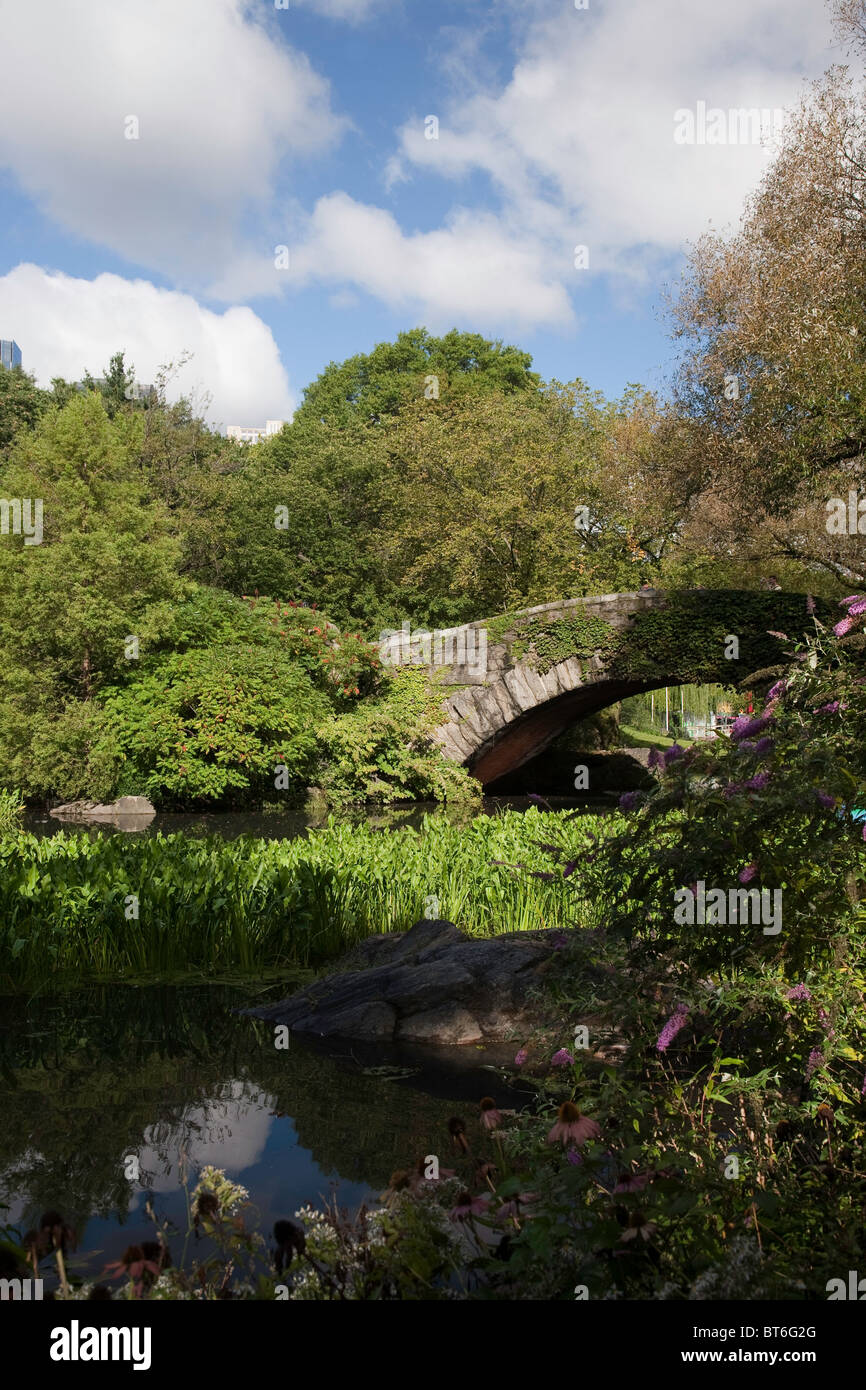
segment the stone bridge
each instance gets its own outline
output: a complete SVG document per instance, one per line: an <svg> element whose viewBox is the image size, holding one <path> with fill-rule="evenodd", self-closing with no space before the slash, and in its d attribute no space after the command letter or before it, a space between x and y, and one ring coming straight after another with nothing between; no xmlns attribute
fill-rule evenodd
<svg viewBox="0 0 866 1390"><path fill-rule="evenodd" d="M716 682L730 686L775 677L791 640L814 628L803 594L703 589L673 592L645 589L635 592L565 600L523 610L442 632L394 633L390 640L391 663L427 665L432 683L458 688L443 698L443 721L432 736L446 757L466 766L483 785L489 785L537 755L569 726L626 697L665 686ZM830 616L830 607L818 599L818 616Z"/></svg>

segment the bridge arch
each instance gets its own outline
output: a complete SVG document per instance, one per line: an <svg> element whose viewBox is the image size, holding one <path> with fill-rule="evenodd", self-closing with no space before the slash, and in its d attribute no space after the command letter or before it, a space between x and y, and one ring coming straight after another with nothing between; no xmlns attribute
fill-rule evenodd
<svg viewBox="0 0 866 1390"><path fill-rule="evenodd" d="M705 589L671 592L646 589L637 592L572 599L521 610L454 630L465 639L449 642L448 651L472 651L471 663L429 667L431 681L457 688L443 699L443 720L432 735L445 757L466 767L485 786L534 758L572 724L626 697L659 688L690 683L740 684L748 677L771 676L785 663L791 640L814 628L804 594ZM832 606L818 599L816 616L829 618Z"/></svg>

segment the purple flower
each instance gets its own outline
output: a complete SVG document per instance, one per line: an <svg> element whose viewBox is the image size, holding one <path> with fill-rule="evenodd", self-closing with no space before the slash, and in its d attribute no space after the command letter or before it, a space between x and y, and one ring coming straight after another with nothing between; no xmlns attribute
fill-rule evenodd
<svg viewBox="0 0 866 1390"><path fill-rule="evenodd" d="M528 1056L528 1050L524 1047L519 1049L514 1058L514 1065L520 1067L525 1064Z"/></svg>
<svg viewBox="0 0 866 1390"><path fill-rule="evenodd" d="M811 1000L812 996L807 986L803 983L799 983L787 991L787 998L791 1000L806 1001Z"/></svg>
<svg viewBox="0 0 866 1390"><path fill-rule="evenodd" d="M731 728L731 736L734 741L739 742L745 738L750 738L755 735L763 732L766 727L770 724L772 717L762 713L759 717L751 717L747 715L738 716Z"/></svg>
<svg viewBox="0 0 866 1390"><path fill-rule="evenodd" d="M740 882L744 884L749 882L757 875L757 866L753 861L742 870L738 876Z"/></svg>
<svg viewBox="0 0 866 1390"><path fill-rule="evenodd" d="M825 809L833 809L836 804L836 798L820 790L816 794L819 802Z"/></svg>
<svg viewBox="0 0 866 1390"><path fill-rule="evenodd" d="M783 678L774 684L768 693L768 700L772 702L780 698L781 694L787 689L787 683Z"/></svg>
<svg viewBox="0 0 866 1390"><path fill-rule="evenodd" d="M648 759L648 768L654 768L662 763L663 761L658 750L654 746L650 751Z"/></svg>
<svg viewBox="0 0 866 1390"><path fill-rule="evenodd" d="M816 1048L811 1051L808 1058L805 1076L806 1082L810 1079L815 1070L825 1065L825 1060L822 1051Z"/></svg>
<svg viewBox="0 0 866 1390"><path fill-rule="evenodd" d="M656 1047L659 1052L664 1052L686 1023L688 1018L688 1007L682 1004L678 1004L674 1013L667 1021L656 1043Z"/></svg>
<svg viewBox="0 0 866 1390"><path fill-rule="evenodd" d="M860 598L849 607L848 612L848 617L855 617L866 613L866 599Z"/></svg>
<svg viewBox="0 0 866 1390"><path fill-rule="evenodd" d="M675 743L668 749L664 751L663 758L664 764L666 767L684 756L686 750Z"/></svg>
<svg viewBox="0 0 866 1390"><path fill-rule="evenodd" d="M754 753L759 756L771 751L774 747L774 740L769 737L763 737L756 742L754 746Z"/></svg>
<svg viewBox="0 0 866 1390"><path fill-rule="evenodd" d="M866 1096L866 1075L864 1075L864 1079L863 1084L861 1088L861 1096Z"/></svg>
<svg viewBox="0 0 866 1390"><path fill-rule="evenodd" d="M840 703L838 700L834 700L823 705L817 708L815 712L818 713L834 713L838 711L840 707Z"/></svg>
<svg viewBox="0 0 866 1390"><path fill-rule="evenodd" d="M622 811L631 811L634 807L637 801L639 793L636 791L630 791L623 794L620 798L618 803L619 807Z"/></svg>
<svg viewBox="0 0 866 1390"><path fill-rule="evenodd" d="M576 1149L571 1148L567 1151L566 1158L570 1165L577 1165L583 1162L582 1157Z"/></svg>
<svg viewBox="0 0 866 1390"><path fill-rule="evenodd" d="M862 595L851 595L839 601L840 606L846 606L854 603L861 599Z"/></svg>
<svg viewBox="0 0 866 1390"><path fill-rule="evenodd" d="M554 1055L551 1060L551 1065L556 1066L563 1066L573 1064L575 1059L565 1048L560 1048Z"/></svg>
<svg viewBox="0 0 866 1390"><path fill-rule="evenodd" d="M833 630L836 637L841 637L847 634L856 624L854 619L849 617L843 619L835 625Z"/></svg>
<svg viewBox="0 0 866 1390"><path fill-rule="evenodd" d="M765 771L759 773L755 776L747 781L743 785L744 789L759 791L764 789L772 778L772 773Z"/></svg>
<svg viewBox="0 0 866 1390"><path fill-rule="evenodd" d="M807 614L812 615L815 613L816 606L815 601L812 595L807 595L806 602L806 610Z"/></svg>

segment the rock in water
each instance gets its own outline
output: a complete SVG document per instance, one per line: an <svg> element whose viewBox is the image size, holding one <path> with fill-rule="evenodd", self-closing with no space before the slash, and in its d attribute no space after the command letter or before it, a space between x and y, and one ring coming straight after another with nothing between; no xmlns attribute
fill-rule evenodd
<svg viewBox="0 0 866 1390"><path fill-rule="evenodd" d="M289 1027L294 1032L337 1038L450 1045L505 1040L518 1027L539 1019L539 1003L529 997L562 941L562 931L506 933L492 938L470 938L448 921L423 919L407 932L369 938L345 958L341 968L275 1005L243 1012Z"/></svg>

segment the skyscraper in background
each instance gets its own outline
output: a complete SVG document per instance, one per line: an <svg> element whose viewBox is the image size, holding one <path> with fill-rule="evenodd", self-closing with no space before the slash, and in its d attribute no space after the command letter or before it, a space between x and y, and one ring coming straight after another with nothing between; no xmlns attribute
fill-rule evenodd
<svg viewBox="0 0 866 1390"><path fill-rule="evenodd" d="M9 369L22 364L22 358L21 349L14 340L0 340L0 366Z"/></svg>

